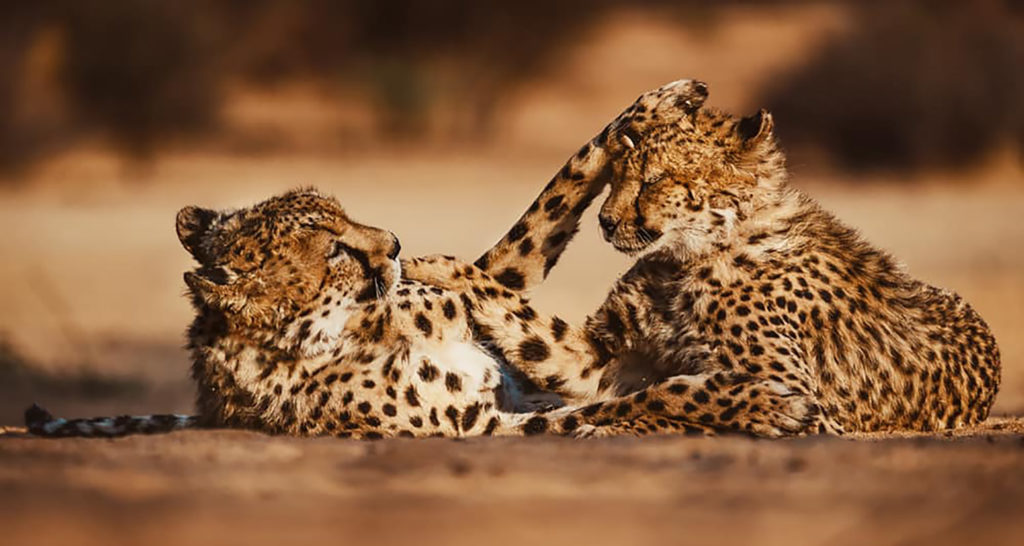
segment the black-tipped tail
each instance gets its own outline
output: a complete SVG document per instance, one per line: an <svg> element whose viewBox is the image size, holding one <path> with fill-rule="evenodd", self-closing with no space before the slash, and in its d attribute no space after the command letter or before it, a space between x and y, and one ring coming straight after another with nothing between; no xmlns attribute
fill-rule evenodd
<svg viewBox="0 0 1024 546"><path fill-rule="evenodd" d="M25 425L31 433L39 435L43 432L46 423L53 421L53 417L48 411L36 404L33 404L24 411L24 417Z"/></svg>
<svg viewBox="0 0 1024 546"><path fill-rule="evenodd" d="M106 438L137 434L156 434L198 427L198 418L193 416L170 414L137 416L99 417L88 419L69 419L56 418L42 407L34 404L25 411L25 424L31 434L44 437L101 437Z"/></svg>

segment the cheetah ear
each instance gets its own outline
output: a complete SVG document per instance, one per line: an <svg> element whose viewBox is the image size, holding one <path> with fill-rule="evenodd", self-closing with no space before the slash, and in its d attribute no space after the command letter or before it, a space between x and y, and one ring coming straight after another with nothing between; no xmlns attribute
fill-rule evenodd
<svg viewBox="0 0 1024 546"><path fill-rule="evenodd" d="M189 271L184 273L184 281L193 295L201 298L208 306L235 312L240 312L247 308L246 287L240 286L232 280L226 281L215 276L206 275L199 271Z"/></svg>
<svg viewBox="0 0 1024 546"><path fill-rule="evenodd" d="M758 113L741 119L735 126L735 131L745 147L751 147L757 144L771 139L773 135L774 122L771 114L762 108Z"/></svg>
<svg viewBox="0 0 1024 546"><path fill-rule="evenodd" d="M690 84L690 92L680 97L677 106L682 107L692 118L698 112L705 102L709 95L708 87L706 83L697 80L693 80L689 82Z"/></svg>
<svg viewBox="0 0 1024 546"><path fill-rule="evenodd" d="M197 258L201 242L220 213L216 211L193 206L181 208L176 217L176 230L179 239L184 248Z"/></svg>

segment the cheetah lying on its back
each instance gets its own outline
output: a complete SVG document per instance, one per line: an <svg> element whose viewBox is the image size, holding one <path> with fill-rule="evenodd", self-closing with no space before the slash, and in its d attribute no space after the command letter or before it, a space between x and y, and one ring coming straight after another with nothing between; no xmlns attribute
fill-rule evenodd
<svg viewBox="0 0 1024 546"><path fill-rule="evenodd" d="M679 422L697 423L710 428L760 431L766 407L750 395L769 389L787 398L793 425L785 433L948 429L979 422L986 418L1000 384L1000 356L987 324L956 294L927 285L908 276L887 254L876 249L788 183L783 156L775 141L771 116L765 112L742 119L701 107L708 91L703 82L687 81L666 86L684 99L675 110L661 108L653 124L639 100L631 118L642 123L622 128L611 138L620 145L611 159L611 191L599 215L604 236L620 251L640 256L634 266L617 281L604 304L582 326L532 330L519 337L494 335L497 348L571 403L594 402L591 434L640 434L670 430ZM507 288L526 290L540 282L559 254L538 252L532 242L564 239L562 225L574 225L596 189L560 178L550 183L511 231L476 263L483 269L501 268L495 278ZM473 314L481 329L510 331L516 319L486 300ZM462 283L442 267L419 273L420 278L458 291ZM564 211L554 223L548 215L551 202Z"/></svg>
<svg viewBox="0 0 1024 546"><path fill-rule="evenodd" d="M112 435L130 432L151 432L196 426L246 428L271 433L369 438L404 436L494 434L519 434L524 399L497 360L476 341L460 295L401 277L398 240L392 233L351 221L336 200L311 190L298 190L237 211L217 211L188 207L178 213L177 230L182 243L200 264L198 268L184 274L197 315L188 333L193 359L192 375L198 386L197 417L163 416L66 421L52 420L30 423L33 432L51 435ZM523 305L505 288L496 297L506 297L509 305Z"/></svg>
<svg viewBox="0 0 1024 546"><path fill-rule="evenodd" d="M286 434L375 438L399 436L571 433L602 418L592 407L558 409L556 428L544 413L527 411L527 402L489 347L521 338L525 332L547 331L568 345L585 343L560 320L539 317L522 296L473 266L453 268L453 258L415 259L399 265L397 239L389 232L351 222L336 200L310 190L294 191L238 211L214 211L189 206L178 213L177 230L182 243L200 265L185 275L197 315L188 335L193 358L192 374L198 386L197 416L159 416L61 420L34 406L25 417L31 431L41 435L105 436L196 427L234 427ZM631 121L633 107L572 158L552 183L571 184L578 202L588 202L600 191L609 160L618 148L617 128L642 126L657 118ZM577 213L549 200L539 207L558 232L526 252L550 265L574 232L575 222L559 224ZM785 397L767 390L750 395L765 409L756 413L750 430L773 435L792 425ZM671 88L646 94L637 102L646 109L672 109L685 98ZM460 282L460 290L447 290L417 280L440 266ZM527 370L548 348L535 343L532 350L503 355L506 363ZM480 328L474 313L487 306L515 319L509 325ZM498 270L496 278L507 284L522 283L508 270ZM550 377L533 375L531 379L548 389L559 387ZM676 426L705 431L698 423L679 422ZM565 346L559 355L572 358L573 349ZM725 384L730 378L707 378ZM530 348L531 338L518 345Z"/></svg>

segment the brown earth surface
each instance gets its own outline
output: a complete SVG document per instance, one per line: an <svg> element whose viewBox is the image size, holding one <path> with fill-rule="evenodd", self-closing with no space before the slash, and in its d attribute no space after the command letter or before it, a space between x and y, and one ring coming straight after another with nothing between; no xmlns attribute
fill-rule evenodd
<svg viewBox="0 0 1024 546"><path fill-rule="evenodd" d="M348 543L448 545L503 544L640 544L644 543L861 545L948 544L1019 545L1024 539L1024 419L996 418L962 436L847 440L823 437L775 441L730 437L711 439L668 437L576 441L558 438L391 441L368 442L272 437L240 431L201 431L111 440L40 440L14 434L0 440L0 542L13 545L216 544Z"/></svg>

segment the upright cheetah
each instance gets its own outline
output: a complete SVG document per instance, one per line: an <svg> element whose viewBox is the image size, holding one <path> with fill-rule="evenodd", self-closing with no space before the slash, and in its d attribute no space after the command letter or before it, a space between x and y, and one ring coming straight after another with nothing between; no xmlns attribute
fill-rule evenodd
<svg viewBox="0 0 1024 546"><path fill-rule="evenodd" d="M611 191L598 217L605 237L620 251L638 256L636 264L618 280L604 304L579 328L551 318L549 328L531 329L519 337L495 336L494 343L509 359L525 363L524 371L573 403L605 400L639 390L630 403L601 404L593 434L641 434L665 429L670 420L695 421L718 429L757 428L757 417L742 425L736 422L736 413L761 411L736 395L755 383L806 401L807 411L787 433L949 429L979 422L986 418L1000 384L1000 360L997 345L985 322L958 295L912 279L885 253L873 247L788 182L783 156L774 139L772 117L764 111L742 120L702 106L708 92L705 83L684 80L662 88L686 100L655 102L655 122L622 127L611 139L618 143L612 158ZM590 187L574 183L572 175L556 178L501 241L476 262L509 289L528 290L540 282L564 246L546 254L521 241L562 241L604 179L592 177ZM509 315L483 300L472 316L482 329L508 329ZM731 383L700 388L697 402L679 402L676 395L710 374ZM438 270L420 273L425 281L455 288L459 283ZM644 120L651 104L642 97L634 106L634 119ZM562 210L555 224L545 211Z"/></svg>

